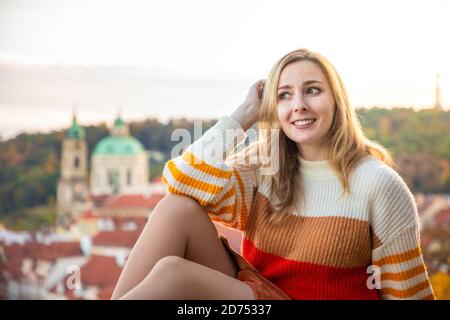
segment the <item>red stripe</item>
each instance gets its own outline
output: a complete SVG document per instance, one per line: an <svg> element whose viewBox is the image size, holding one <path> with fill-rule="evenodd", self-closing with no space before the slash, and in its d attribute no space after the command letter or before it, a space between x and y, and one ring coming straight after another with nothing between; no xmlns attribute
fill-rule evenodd
<svg viewBox="0 0 450 320"><path fill-rule="evenodd" d="M249 262L266 278L280 288L293 299L298 300L319 300L331 299L335 300L348 299L358 299L362 300L371 299L380 299L379 294L377 289L368 289L366 282L371 274L366 273L367 267L349 268L338 268L303 262L299 262L279 257L262 251L255 247L251 240L243 239L243 245L242 250L244 258Z"/></svg>

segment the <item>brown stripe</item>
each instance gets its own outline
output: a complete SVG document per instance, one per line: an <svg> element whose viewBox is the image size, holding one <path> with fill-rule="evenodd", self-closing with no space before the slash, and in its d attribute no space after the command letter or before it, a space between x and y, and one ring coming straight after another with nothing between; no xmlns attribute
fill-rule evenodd
<svg viewBox="0 0 450 320"><path fill-rule="evenodd" d="M256 192L248 222L248 233L245 237L252 239L257 247L264 251L287 259L336 267L341 267L345 268L367 266L371 264L371 254L372 246L368 222L344 217L302 217L294 215L286 215L281 222L269 222L269 210L270 204L267 198L260 193Z"/></svg>

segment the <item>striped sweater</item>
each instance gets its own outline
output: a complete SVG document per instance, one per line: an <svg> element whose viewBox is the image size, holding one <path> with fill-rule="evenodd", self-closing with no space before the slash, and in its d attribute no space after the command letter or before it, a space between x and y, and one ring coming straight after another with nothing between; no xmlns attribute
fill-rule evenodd
<svg viewBox="0 0 450 320"><path fill-rule="evenodd" d="M233 139L227 139L229 134L236 135L237 141L241 142L247 137L240 124L230 117L223 117L200 138L188 147L184 153L166 162L163 173L163 181L170 193L186 195L195 199L204 207L212 220L243 232L242 256L263 275L294 299L435 299L420 249L419 220L413 196L400 176L393 170L376 159L369 157L360 163L351 176L349 195L342 197L342 186L327 161L307 161L299 157L302 183L304 187L304 203L300 209L286 215L286 219L279 223L269 221L270 205L276 199L258 169L245 170L219 158L233 147ZM212 145L219 151L209 156L205 155L204 148Z"/></svg>

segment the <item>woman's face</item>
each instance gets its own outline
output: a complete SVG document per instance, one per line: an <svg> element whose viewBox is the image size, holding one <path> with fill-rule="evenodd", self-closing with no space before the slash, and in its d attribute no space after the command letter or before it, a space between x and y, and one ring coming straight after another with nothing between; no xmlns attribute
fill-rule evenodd
<svg viewBox="0 0 450 320"><path fill-rule="evenodd" d="M302 152L316 148L322 149L326 148L328 134L333 120L335 109L335 101L329 84L324 74L319 66L313 62L304 60L295 62L288 65L281 72L277 95L278 103L277 111L279 120L283 131L288 138L294 141Z"/></svg>

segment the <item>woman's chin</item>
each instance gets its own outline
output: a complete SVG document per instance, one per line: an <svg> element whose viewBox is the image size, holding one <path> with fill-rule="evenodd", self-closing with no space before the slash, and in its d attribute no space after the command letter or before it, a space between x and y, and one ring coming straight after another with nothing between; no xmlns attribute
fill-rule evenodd
<svg viewBox="0 0 450 320"><path fill-rule="evenodd" d="M313 137L309 136L309 135L307 136L303 135L301 136L297 134L290 134L292 135L288 136L290 140L291 140L297 144L301 145L302 144L309 144L313 142L314 141Z"/></svg>

